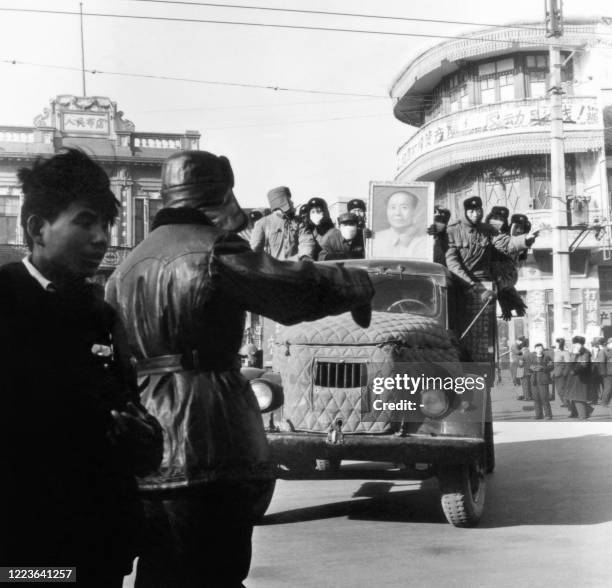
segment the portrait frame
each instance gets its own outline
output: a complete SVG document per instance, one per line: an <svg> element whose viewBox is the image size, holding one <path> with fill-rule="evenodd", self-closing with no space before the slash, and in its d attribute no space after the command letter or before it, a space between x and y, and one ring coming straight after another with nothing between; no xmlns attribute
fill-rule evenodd
<svg viewBox="0 0 612 588"><path fill-rule="evenodd" d="M434 242L433 237L427 235L427 228L433 221L435 189L435 183L419 181L412 182L398 181L371 181L369 187L368 209L370 213L369 225L373 232L372 238L367 241L367 258L407 258L433 262L433 252ZM418 201L413 219L411 232L415 232L414 237L414 244L419 243L426 246L416 247L418 254L412 254L404 257L385 244L389 240L388 235L392 230L387 215L387 203L391 196L398 192L407 192L417 197ZM377 235L380 240L377 244Z"/></svg>

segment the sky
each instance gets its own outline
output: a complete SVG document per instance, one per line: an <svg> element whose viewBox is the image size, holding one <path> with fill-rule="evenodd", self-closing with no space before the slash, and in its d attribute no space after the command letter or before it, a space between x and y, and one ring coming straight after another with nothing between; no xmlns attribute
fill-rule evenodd
<svg viewBox="0 0 612 588"><path fill-rule="evenodd" d="M415 37L407 34L456 35L478 28L470 25L421 22L194 5L196 0L174 3L133 0L83 0L83 12L90 13L258 23L396 32L404 35L388 35L221 24L84 16L85 67L105 72L188 78L194 80L308 90L297 92L105 74L86 74L86 95L110 97L141 132L182 132L193 128L202 134L200 149L228 156L234 168L237 198L245 206L266 206L266 191L277 185L289 185L298 204L316 195L332 202L353 196L367 199L370 181L393 181L396 150L415 130L394 118L389 90L396 77L413 58L442 39ZM74 0L0 0L0 59L39 65L0 63L0 125L29 125L56 94L82 95L79 16L9 12L2 8L34 9L79 12L79 2ZM493 24L543 19L543 0L483 1L432 0L428 2L406 0L217 0L217 4L347 13ZM612 15L607 0L565 0L565 17Z"/></svg>

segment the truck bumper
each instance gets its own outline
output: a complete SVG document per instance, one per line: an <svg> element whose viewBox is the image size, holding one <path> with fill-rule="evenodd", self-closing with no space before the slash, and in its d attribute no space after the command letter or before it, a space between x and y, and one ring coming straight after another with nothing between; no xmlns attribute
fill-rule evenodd
<svg viewBox="0 0 612 588"><path fill-rule="evenodd" d="M327 435L314 433L301 433L269 432L267 436L274 461L283 464L303 463L308 460L321 459L334 459L379 462L412 463L425 463L435 465L455 465L469 463L483 455L485 443L481 438L417 436L375 435L362 434L344 435L339 441L331 443Z"/></svg>

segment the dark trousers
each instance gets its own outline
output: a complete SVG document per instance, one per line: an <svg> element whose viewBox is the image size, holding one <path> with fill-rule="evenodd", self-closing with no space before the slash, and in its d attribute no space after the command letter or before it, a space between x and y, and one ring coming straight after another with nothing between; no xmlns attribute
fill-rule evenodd
<svg viewBox="0 0 612 588"><path fill-rule="evenodd" d="M525 376L521 378L521 380L523 395L525 400L532 400L531 376Z"/></svg>
<svg viewBox="0 0 612 588"><path fill-rule="evenodd" d="M570 406L570 416L577 417L582 420L587 419L590 413L588 405L586 401L571 401Z"/></svg>
<svg viewBox="0 0 612 588"><path fill-rule="evenodd" d="M612 397L612 376L604 376L603 379L602 404L608 406Z"/></svg>
<svg viewBox="0 0 612 588"><path fill-rule="evenodd" d="M225 482L211 482L171 500L144 501L148 527L145 546L138 562L135 588L240 588L249 571L251 558L251 541L253 526L251 507L270 482L266 481L250 482L229 481Z"/></svg>
<svg viewBox="0 0 612 588"><path fill-rule="evenodd" d="M535 418L542 418L543 416L550 417L552 416L551 407L549 397L549 386L546 384L532 384L532 391L535 408Z"/></svg>

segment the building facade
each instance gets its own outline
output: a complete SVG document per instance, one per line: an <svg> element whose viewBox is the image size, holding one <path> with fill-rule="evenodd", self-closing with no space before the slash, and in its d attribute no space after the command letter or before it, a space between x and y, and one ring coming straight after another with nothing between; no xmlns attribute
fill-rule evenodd
<svg viewBox="0 0 612 588"><path fill-rule="evenodd" d="M41 115L35 117L33 127L0 126L0 264L21 259L27 252L20 222L22 196L17 177L17 169L31 165L37 157L49 157L66 147L80 148L102 165L109 176L112 190L121 204L120 217L112 230L110 247L101 266L101 281L121 262L129 250L148 234L152 220L160 207L161 166L165 159L178 150L199 149L200 132L194 131L175 133L137 132L133 123L125 118L116 103L105 97L80 97L69 95L60 95L50 101L50 106L44 109Z"/></svg>
<svg viewBox="0 0 612 588"><path fill-rule="evenodd" d="M438 44L412 60L392 85L391 96L396 99L394 115L417 131L398 149L396 181L435 181L436 203L452 210L451 222L463 216L462 201L473 194L482 197L485 213L494 205L507 206L512 213L525 213L541 233L520 271L517 288L527 300L528 315L503 327L508 338L526 335L532 343L553 344L552 214L550 188L550 128L548 39L543 23L530 22L476 31L467 36ZM562 71L564 135L569 242L582 240L570 256L572 334L612 336L612 272L610 231L583 228L610 221L610 184L612 165L608 127L612 126L612 23L606 19L565 21L563 35L558 41L562 46Z"/></svg>

